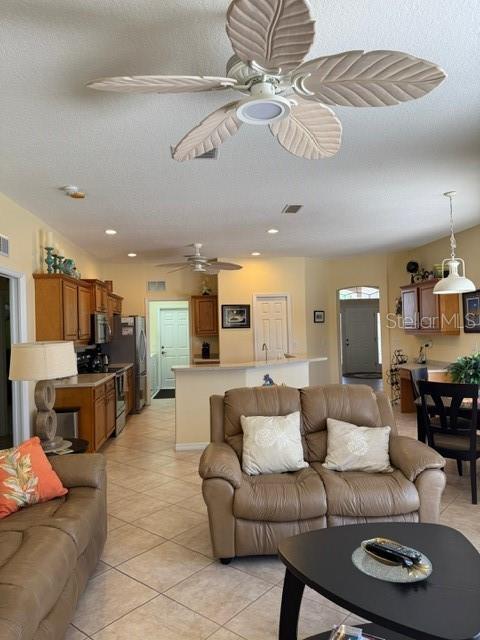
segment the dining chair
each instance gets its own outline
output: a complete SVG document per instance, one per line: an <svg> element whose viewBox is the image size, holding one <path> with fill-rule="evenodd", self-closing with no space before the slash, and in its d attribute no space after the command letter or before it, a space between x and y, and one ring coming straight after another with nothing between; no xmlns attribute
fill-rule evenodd
<svg viewBox="0 0 480 640"><path fill-rule="evenodd" d="M414 402L419 399L420 395L418 384L419 380L428 381L428 367L419 367L419 368L410 370L410 378L412 395ZM421 406L417 401L416 405L417 417L417 439L420 441L425 442L426 436L423 424L422 411Z"/></svg>
<svg viewBox="0 0 480 640"><path fill-rule="evenodd" d="M479 390L479 384L459 384L423 381L418 382L421 401L423 425L427 436L428 445L443 456L457 461L457 469L462 476L462 464L464 460L470 462L470 471L472 504L477 504L477 489L476 462L480 455L480 438L477 434Z"/></svg>

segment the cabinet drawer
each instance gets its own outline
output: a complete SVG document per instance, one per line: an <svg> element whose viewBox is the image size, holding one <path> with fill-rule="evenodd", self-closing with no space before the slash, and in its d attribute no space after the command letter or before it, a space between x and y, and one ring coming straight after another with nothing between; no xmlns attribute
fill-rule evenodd
<svg viewBox="0 0 480 640"><path fill-rule="evenodd" d="M107 381L106 384L106 392L107 394L115 390L115 378L111 378L113 379Z"/></svg>
<svg viewBox="0 0 480 640"><path fill-rule="evenodd" d="M105 383L94 388L94 399L96 400L105 396Z"/></svg>

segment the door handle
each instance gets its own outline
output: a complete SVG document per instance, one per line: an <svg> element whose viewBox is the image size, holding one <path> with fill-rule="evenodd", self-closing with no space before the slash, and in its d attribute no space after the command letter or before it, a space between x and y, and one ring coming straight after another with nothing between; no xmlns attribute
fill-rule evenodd
<svg viewBox="0 0 480 640"><path fill-rule="evenodd" d="M350 342L349 344L349 340L347 337L345 341L345 346L349 346Z"/></svg>
<svg viewBox="0 0 480 640"><path fill-rule="evenodd" d="M166 352L165 351L161 351L161 355L166 355Z"/></svg>

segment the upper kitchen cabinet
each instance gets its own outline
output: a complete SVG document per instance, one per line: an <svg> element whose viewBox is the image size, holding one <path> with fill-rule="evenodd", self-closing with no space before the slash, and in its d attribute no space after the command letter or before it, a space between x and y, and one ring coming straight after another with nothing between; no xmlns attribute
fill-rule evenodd
<svg viewBox="0 0 480 640"><path fill-rule="evenodd" d="M40 341L68 340L80 343L88 343L90 338L90 319L91 309L90 305L91 297L89 285L67 276L56 274L34 274L35 284L36 328L36 339Z"/></svg>
<svg viewBox="0 0 480 640"><path fill-rule="evenodd" d="M192 296L192 303L193 327L195 337L196 336L213 336L218 334L218 303L217 296L205 296Z"/></svg>
<svg viewBox="0 0 480 640"><path fill-rule="evenodd" d="M100 312L107 313L108 311L108 292L107 285L102 281L94 279L88 279L83 281L90 283L91 287L91 301L92 313Z"/></svg>
<svg viewBox="0 0 480 640"><path fill-rule="evenodd" d="M402 307L403 327L408 333L425 334L459 335L460 331L459 299L458 295L434 295L433 290L438 280L434 279L401 287Z"/></svg>

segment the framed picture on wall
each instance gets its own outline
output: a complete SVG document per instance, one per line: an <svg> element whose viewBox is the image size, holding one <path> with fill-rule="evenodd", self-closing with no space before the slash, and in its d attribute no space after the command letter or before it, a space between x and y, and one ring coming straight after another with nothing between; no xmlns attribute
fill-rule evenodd
<svg viewBox="0 0 480 640"><path fill-rule="evenodd" d="M325 321L325 311L321 310L314 310L313 315L314 324L315 323L324 323Z"/></svg>
<svg viewBox="0 0 480 640"><path fill-rule="evenodd" d="M250 328L250 305L222 305L222 329L246 329Z"/></svg>
<svg viewBox="0 0 480 640"><path fill-rule="evenodd" d="M473 292L463 294L463 325L465 333L480 333L480 289Z"/></svg>

